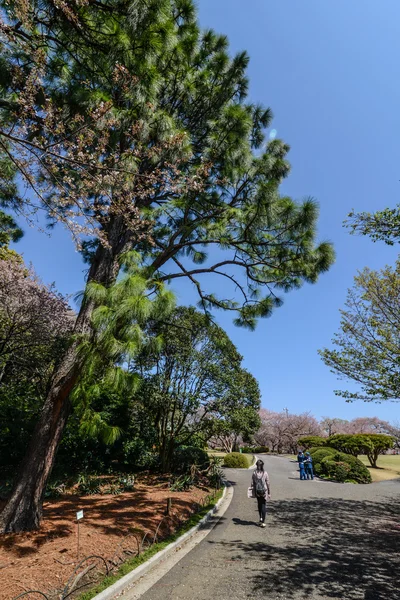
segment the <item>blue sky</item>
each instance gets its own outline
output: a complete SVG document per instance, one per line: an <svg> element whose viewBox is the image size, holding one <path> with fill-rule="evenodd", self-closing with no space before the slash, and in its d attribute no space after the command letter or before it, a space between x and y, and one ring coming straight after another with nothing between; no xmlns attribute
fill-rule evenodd
<svg viewBox="0 0 400 600"><path fill-rule="evenodd" d="M273 410L288 408L290 412L310 411L318 417L326 415L350 419L360 415L378 416L392 421L400 418L399 404L349 404L334 395L333 390L342 386L319 359L317 349L328 345L339 324L339 313L356 271L366 266L377 269L394 262L400 249L372 243L367 239L350 236L341 225L350 209L374 211L398 203L400 191L399 141L400 137L400 85L398 76L400 3L396 0L363 0L307 1L279 0L199 0L198 5L202 25L228 35L233 53L245 49L251 57L249 72L251 99L271 107L274 114L273 128L290 146L291 174L282 187L282 192L298 199L311 195L321 203L319 237L334 242L337 254L336 265L313 286L308 285L285 296L283 306L269 319L260 322L255 333L233 327L229 316L218 314L218 320L237 345L245 360L245 366L259 379L264 406ZM67 233L60 228L49 238L33 229L26 229L26 236L17 246L46 282L55 282L60 292L73 294L82 288L85 268ZM195 297L187 286L174 285L180 303L195 302Z"/></svg>

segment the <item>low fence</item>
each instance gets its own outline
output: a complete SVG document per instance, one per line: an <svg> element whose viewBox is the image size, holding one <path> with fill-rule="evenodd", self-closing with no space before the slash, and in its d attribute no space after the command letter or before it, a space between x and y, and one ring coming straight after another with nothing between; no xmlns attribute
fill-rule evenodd
<svg viewBox="0 0 400 600"><path fill-rule="evenodd" d="M44 593L38 590L27 590L12 599L17 600L24 598L24 600L71 600L94 586L107 576L116 573L121 565L131 558L137 557L157 543L163 540L170 535L171 526L163 533L164 526L168 523L177 531L187 521L176 515L167 514L162 519L153 533L141 531L136 529L128 531L121 536L121 540L115 550L114 554L108 558L97 555L90 555L79 560L73 567L72 573L61 588ZM214 501L218 490L216 490L194 506L192 515L199 512ZM166 506L168 512L169 504Z"/></svg>

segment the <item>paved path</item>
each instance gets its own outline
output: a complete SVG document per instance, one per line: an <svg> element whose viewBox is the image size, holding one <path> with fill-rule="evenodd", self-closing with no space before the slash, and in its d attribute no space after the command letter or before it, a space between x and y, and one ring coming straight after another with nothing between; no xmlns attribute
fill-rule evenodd
<svg viewBox="0 0 400 600"><path fill-rule="evenodd" d="M268 506L267 528L262 529L257 526L256 501L247 499L246 494L252 471L228 470L227 476L234 486L234 495L231 505L219 523L201 543L190 552L147 592L142 596L142 600L241 600L245 599L290 600L400 600L400 483L393 482L365 485L338 484L320 481L299 481L296 465L287 459L275 457L265 457L265 463L271 479L272 499Z"/></svg>

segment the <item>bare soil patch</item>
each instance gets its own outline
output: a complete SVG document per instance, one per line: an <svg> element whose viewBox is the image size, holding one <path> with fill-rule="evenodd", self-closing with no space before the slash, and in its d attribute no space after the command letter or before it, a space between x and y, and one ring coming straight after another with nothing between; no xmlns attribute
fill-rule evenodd
<svg viewBox="0 0 400 600"><path fill-rule="evenodd" d="M209 493L208 488L195 488L185 492L171 492L166 481L161 483L151 477L145 477L136 483L133 491L123 493L117 496L111 495L76 496L67 494L58 499L45 502L43 524L39 531L20 534L9 534L0 536L0 600L11 600L27 590L38 590L47 594L49 598L56 598L73 573L78 562L77 549L77 532L76 511L84 510L84 517L80 522L80 546L79 559L92 555L100 556L111 561L120 550L126 536L136 531L140 539L146 533L151 540L162 520L159 533L161 539L179 527L179 521L185 520L196 511ZM171 498L173 520L165 519L167 498ZM131 544L136 545L135 537L130 537Z"/></svg>

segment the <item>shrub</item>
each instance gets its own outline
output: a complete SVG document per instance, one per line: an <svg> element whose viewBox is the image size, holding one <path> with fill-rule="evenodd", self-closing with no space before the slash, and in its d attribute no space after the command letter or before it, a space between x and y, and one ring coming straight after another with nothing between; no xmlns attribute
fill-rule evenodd
<svg viewBox="0 0 400 600"><path fill-rule="evenodd" d="M314 466L314 472L318 475L342 482L350 480L359 483L371 483L371 476L367 468L359 459L351 455L336 451L331 448L325 448L316 451L312 454ZM328 453L322 454L328 449Z"/></svg>
<svg viewBox="0 0 400 600"><path fill-rule="evenodd" d="M192 446L181 446L176 449L173 456L172 467L173 472L180 473L185 473L189 472L192 465L195 465L203 469L207 468L211 462L206 451L198 447Z"/></svg>
<svg viewBox="0 0 400 600"><path fill-rule="evenodd" d="M309 436L305 436L299 439L298 441L298 445L302 447L307 450L308 450L312 447L322 447L326 445L327 443L327 438L324 438L320 436L316 436L310 435Z"/></svg>
<svg viewBox="0 0 400 600"><path fill-rule="evenodd" d="M269 452L269 448L265 446L257 446L259 447L255 447L253 450L254 453L267 453Z"/></svg>
<svg viewBox="0 0 400 600"><path fill-rule="evenodd" d="M100 479L97 477L84 474L81 474L78 479L78 485L77 490L79 495L95 495L100 493Z"/></svg>
<svg viewBox="0 0 400 600"><path fill-rule="evenodd" d="M335 454L336 450L332 448L328 447L318 448L311 448L309 451L312 457L313 461L313 469L317 475L322 475L321 463L324 458L330 457Z"/></svg>
<svg viewBox="0 0 400 600"><path fill-rule="evenodd" d="M255 450L251 447L242 447L241 449L242 453L246 454L250 454L254 452Z"/></svg>
<svg viewBox="0 0 400 600"><path fill-rule="evenodd" d="M224 466L231 468L249 468L249 457L240 453L233 452L224 456Z"/></svg>
<svg viewBox="0 0 400 600"><path fill-rule="evenodd" d="M334 460L338 462L345 462L350 465L351 469L349 475L349 479L353 480L359 483L371 483L371 476L369 471L367 467L357 458L353 456L340 452L336 452L334 455Z"/></svg>

